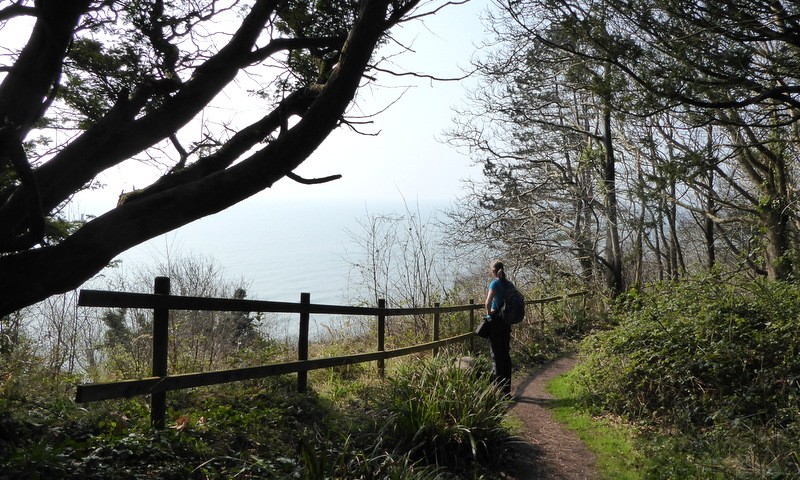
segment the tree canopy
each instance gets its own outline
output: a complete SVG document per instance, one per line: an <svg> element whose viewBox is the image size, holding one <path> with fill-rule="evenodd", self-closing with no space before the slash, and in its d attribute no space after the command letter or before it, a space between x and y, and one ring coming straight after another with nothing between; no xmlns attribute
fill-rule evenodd
<svg viewBox="0 0 800 480"><path fill-rule="evenodd" d="M147 0L101 1L23 0L0 2L0 33L21 32L30 36L18 49L4 48L0 70L0 268L0 316L52 295L79 286L124 250L197 219L222 210L288 177L308 184L332 179L303 179L292 172L341 124L359 86L374 79L375 50L389 39L389 31L394 25L434 13L447 3L419 5L419 0L226 0L179 1ZM168 170L150 185L122 195L116 208L86 222L74 222L61 212L76 192L95 186L99 174L128 160L156 157ZM225 125L214 130L203 124L203 137L186 139L185 126L202 119L209 102L245 77L259 84L250 92L264 111L249 125Z"/></svg>
<svg viewBox="0 0 800 480"><path fill-rule="evenodd" d="M800 12L796 3L770 0L701 2L677 0L525 0L499 3L491 22L496 42L475 64L484 81L458 119L450 139L469 150L476 161L484 166L485 181L474 183L464 208L454 214L468 220L458 238L481 237L488 229L510 253L550 277L569 277L602 284L614 293L646 281L680 276L693 268L712 269L720 265L748 268L753 274L781 280L792 277L800 250L796 201L800 80L798 76Z"/></svg>

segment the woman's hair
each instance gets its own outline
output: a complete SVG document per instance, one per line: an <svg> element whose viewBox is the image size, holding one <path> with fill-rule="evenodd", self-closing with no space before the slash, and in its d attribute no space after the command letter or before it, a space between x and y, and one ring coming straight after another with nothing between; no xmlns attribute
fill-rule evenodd
<svg viewBox="0 0 800 480"><path fill-rule="evenodd" d="M504 270L504 266L502 262L498 260L497 260L492 263L492 271L496 274L498 278L502 280L506 280L506 276Z"/></svg>

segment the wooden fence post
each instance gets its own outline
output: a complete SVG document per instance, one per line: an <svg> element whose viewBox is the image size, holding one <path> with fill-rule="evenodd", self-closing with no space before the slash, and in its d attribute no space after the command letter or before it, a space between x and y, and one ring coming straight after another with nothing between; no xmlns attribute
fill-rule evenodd
<svg viewBox="0 0 800 480"><path fill-rule="evenodd" d="M167 373L168 349L168 332L169 310L165 309L154 309L153 318L153 340L152 363L152 376L157 377L165 377ZM154 428L163 429L165 425L166 409L166 391L156 392L151 395L151 424ZM167 277L156 277L154 283L154 294L170 295L170 279Z"/></svg>
<svg viewBox="0 0 800 480"><path fill-rule="evenodd" d="M469 331L474 332L476 327L475 326L475 309L471 308L469 311ZM474 352L474 335L470 337L470 352ZM475 300L470 298L469 304L474 306Z"/></svg>
<svg viewBox="0 0 800 480"><path fill-rule="evenodd" d="M301 293L301 299L300 318L298 340L298 360L303 361L308 359L309 330L310 310L309 312L310 297L310 293ZM308 371L299 371L297 378L297 388L298 392L303 393L307 391L307 383Z"/></svg>
<svg viewBox="0 0 800 480"><path fill-rule="evenodd" d="M333 358L308 359L309 321L311 310L310 293L302 293L300 303L254 301L213 298L204 299L170 295L170 278L156 277L153 295L140 295L135 293L82 290L78 302L78 306L153 309L153 347L152 378L83 385L77 385L76 402L81 403L129 397L134 395L151 396L151 422L154 427L163 428L166 415L166 391L170 391L287 374L297 373L300 391L307 389L307 375L310 370L375 361L379 361L379 367L383 372L385 359L408 355L434 349L428 343L385 351L385 318L394 314L395 309L387 309L385 300L379 300L380 308L365 308L359 307L325 309L318 305L313 309L319 313L366 315L377 315L379 320L379 351ZM251 307L247 311L300 313L298 361L229 370L168 376L169 321L170 309L212 311L227 311L239 309L244 305ZM451 308L442 308L438 302L434 308L414 309L424 315L434 314L434 336L438 356L439 343L448 345L474 338L475 311L482 309L471 299L470 304ZM440 341L440 319L443 312L459 312L469 310L470 331ZM545 304L564 300L570 305L569 297L582 295L582 305L587 306L586 291L552 298L543 298L530 302L532 316L541 311L543 330L545 321ZM153 392L157 388L162 388L161 392Z"/></svg>
<svg viewBox="0 0 800 480"><path fill-rule="evenodd" d="M544 336L545 330L545 320L546 322L545 305L543 301L540 305L541 326L542 335Z"/></svg>
<svg viewBox="0 0 800 480"><path fill-rule="evenodd" d="M588 318L589 327L590 331L593 327L593 320L589 318L589 317L586 311L587 302L586 298L588 294L587 292L586 294L585 294L581 296L582 300L582 305L583 319L581 320L585 320Z"/></svg>
<svg viewBox="0 0 800 480"><path fill-rule="evenodd" d="M381 352L385 352L385 324L386 316L384 310L386 307L386 299L378 299L378 307L381 311L378 316L377 335L377 351ZM381 379L385 378L385 358L381 358L377 360L378 375Z"/></svg>
<svg viewBox="0 0 800 480"><path fill-rule="evenodd" d="M433 341L439 341L440 321L440 313L437 309L434 314L433 329ZM433 355L434 357L438 356L438 347L433 348ZM439 302L434 303L434 308L438 309L440 306Z"/></svg>

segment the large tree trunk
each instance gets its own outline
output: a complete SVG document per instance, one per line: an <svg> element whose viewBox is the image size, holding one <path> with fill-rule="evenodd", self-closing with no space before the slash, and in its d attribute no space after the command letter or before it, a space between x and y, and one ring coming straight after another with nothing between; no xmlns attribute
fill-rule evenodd
<svg viewBox="0 0 800 480"><path fill-rule="evenodd" d="M76 288L109 263L115 256L133 246L203 217L220 211L272 185L302 163L336 127L354 96L375 47L391 23L388 0L364 0L359 15L345 43L337 66L326 83L314 96L300 120L261 150L230 167L213 169L170 186L146 191L105 214L90 221L57 245L15 252L0 257L0 317L57 293ZM118 105L105 121L69 146L62 154L73 158L68 162L49 162L36 173L43 187L42 202L49 206L60 203L69 194L63 184L84 183L108 165L95 163L97 158L126 157L146 147L154 136L164 136L170 129L161 129L165 124L170 128L193 117L186 110L199 109L198 98L212 97L226 82L219 77L234 76L238 69L230 68L230 62L240 66L245 59L223 50L206 75L196 74L196 89L182 90L180 95L195 95L158 112L157 118L130 118L127 105ZM256 42L260 29L249 31L264 20L271 10L263 5L247 18L232 42ZM19 215L12 199L0 213L8 216ZM133 129L121 132L116 129L125 123ZM392 12L400 19L405 11Z"/></svg>
<svg viewBox="0 0 800 480"><path fill-rule="evenodd" d="M611 125L611 109L606 109L603 114L604 128L604 160L603 177L607 228L606 251L606 286L614 296L621 294L625 289L623 270L622 249L620 240L618 220L618 204L616 192L616 162L613 149L613 143Z"/></svg>
<svg viewBox="0 0 800 480"><path fill-rule="evenodd" d="M762 216L762 220L766 228L765 262L768 278L775 280L785 280L791 277L793 270L793 263L790 257L789 222L788 216L783 213L785 209L781 208L769 207Z"/></svg>
<svg viewBox="0 0 800 480"><path fill-rule="evenodd" d="M582 280L585 284L590 285L594 283L595 279L596 253L591 237L590 228L591 216L590 209L583 199L577 199L575 203L575 228L574 232L575 240L574 242L581 271Z"/></svg>
<svg viewBox="0 0 800 480"><path fill-rule="evenodd" d="M713 271L716 264L715 229L715 223L713 219L716 214L717 207L715 201L714 181L715 179L713 161L713 129L709 125L708 130L706 165L706 169L705 206L706 214L703 227L705 240L707 268L709 272Z"/></svg>
<svg viewBox="0 0 800 480"><path fill-rule="evenodd" d="M644 247L645 225L647 210L647 203L644 189L645 184L643 168L637 156L637 183L636 181L637 196L639 200L639 215L635 226L636 234L633 248L634 260L635 262L633 283L636 288L641 288L644 283Z"/></svg>
<svg viewBox="0 0 800 480"><path fill-rule="evenodd" d="M773 150L770 146L762 141L754 130L748 126L732 125L727 128L739 148L737 160L758 190L759 195L754 197L755 208L760 214L758 218L765 232L764 265L768 278L776 280L785 280L791 276L794 269L791 257L791 219L789 206L792 205L791 182L784 154L780 149ZM734 111L729 118L736 120L740 119Z"/></svg>
<svg viewBox="0 0 800 480"><path fill-rule="evenodd" d="M764 216L767 227L767 237L766 260L768 267L769 277L778 280L787 280L793 275L794 269L791 252L791 227L790 205L792 204L789 174L786 167L786 161L783 155L770 152L768 163L770 170L767 184L768 192L773 200L765 209Z"/></svg>
<svg viewBox="0 0 800 480"><path fill-rule="evenodd" d="M43 100L52 99L53 89L61 72L62 61L72 38L73 32L81 16L86 13L91 2L87 0L38 0L36 8L37 19L28 42L15 63L0 86L0 121L4 125L10 125L16 130L20 139L24 138L25 134L42 115L45 108Z"/></svg>
<svg viewBox="0 0 800 480"><path fill-rule="evenodd" d="M678 278L684 273L686 269L681 245L677 229L677 202L670 202L668 213L670 256L671 269L673 274L673 278ZM676 191L676 181L672 180L670 187L670 198L677 198Z"/></svg>

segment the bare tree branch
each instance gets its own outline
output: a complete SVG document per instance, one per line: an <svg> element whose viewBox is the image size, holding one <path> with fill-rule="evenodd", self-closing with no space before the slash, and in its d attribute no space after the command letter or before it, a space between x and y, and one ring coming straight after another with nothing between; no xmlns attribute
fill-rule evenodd
<svg viewBox="0 0 800 480"><path fill-rule="evenodd" d="M319 178L307 179L300 176L292 172L289 172L285 175L289 178L298 183L306 185L312 185L325 183L337 180L342 178L342 174L337 174Z"/></svg>

